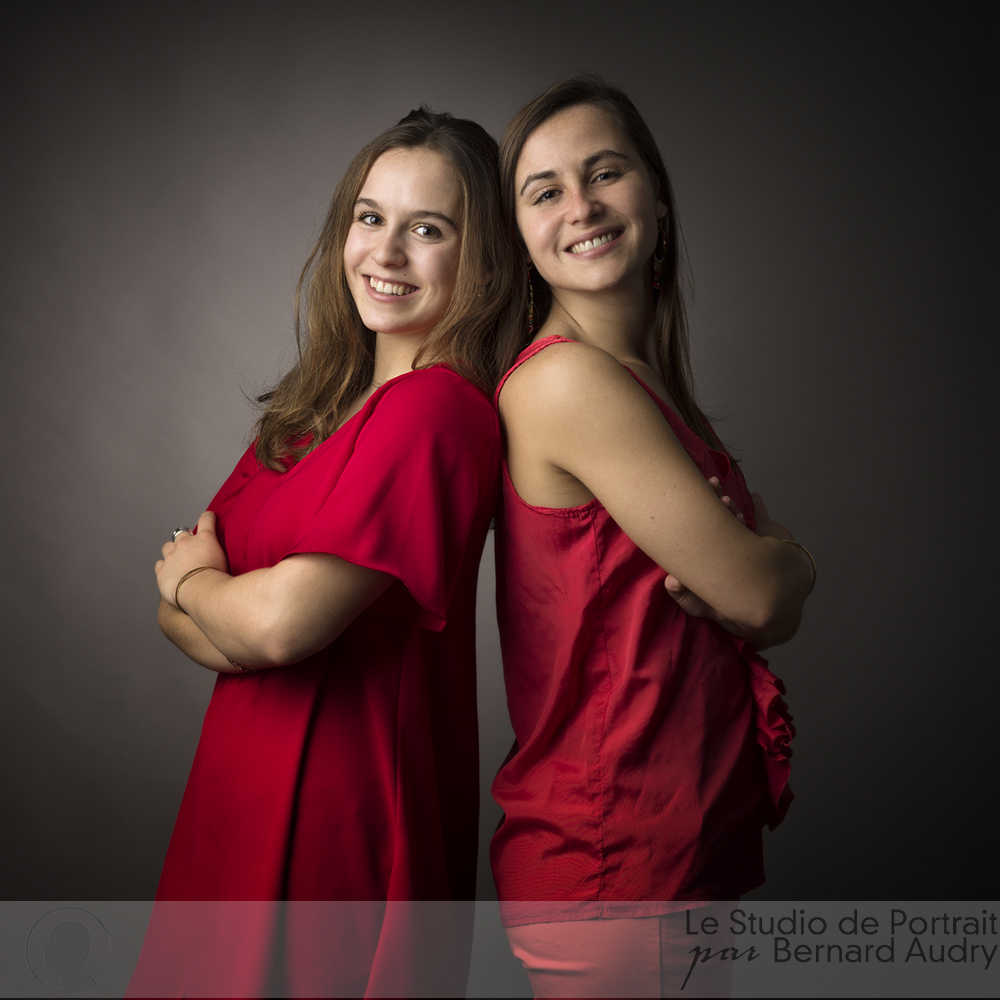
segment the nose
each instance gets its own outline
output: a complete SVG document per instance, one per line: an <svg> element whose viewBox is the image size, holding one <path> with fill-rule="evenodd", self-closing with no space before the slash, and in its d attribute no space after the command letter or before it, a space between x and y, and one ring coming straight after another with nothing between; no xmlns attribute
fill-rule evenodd
<svg viewBox="0 0 1000 1000"><path fill-rule="evenodd" d="M582 185L568 191L568 221L575 223L588 221L599 215L602 209L600 202L593 191Z"/></svg>
<svg viewBox="0 0 1000 1000"><path fill-rule="evenodd" d="M372 254L373 260L382 267L396 267L403 266L406 262L406 256L401 233L387 229L382 234Z"/></svg>

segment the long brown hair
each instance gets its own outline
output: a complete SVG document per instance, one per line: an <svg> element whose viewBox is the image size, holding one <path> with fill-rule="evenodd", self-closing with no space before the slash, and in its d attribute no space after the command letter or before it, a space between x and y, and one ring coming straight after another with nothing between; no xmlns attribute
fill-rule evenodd
<svg viewBox="0 0 1000 1000"><path fill-rule="evenodd" d="M335 190L323 229L302 271L296 291L295 330L300 360L262 400L268 405L254 428L257 459L278 472L331 435L342 420L344 413L373 380L375 335L362 324L345 276L343 252L358 194L375 160L389 150L425 148L440 154L455 171L462 193L461 245L455 289L450 305L415 358L413 368L445 362L484 388L497 379L500 361L497 332L498 316L512 297L516 268L500 215L497 185L498 149L496 141L477 123L420 107L368 143L353 160Z"/></svg>
<svg viewBox="0 0 1000 1000"><path fill-rule="evenodd" d="M659 200L667 206L663 227L665 243L661 279L653 320L657 367L680 414L689 427L713 447L720 447L719 440L696 401L690 364L686 314L681 286L682 258L678 219L671 183L652 133L627 94L596 74L586 73L557 82L518 111L504 130L500 143L501 201L505 219L513 240L525 250L516 222L516 168L525 144L534 131L551 116L565 109L582 104L593 105L607 114L642 157L657 185ZM507 370L531 337L522 323L508 323L502 338L503 371ZM532 279L535 330L545 322L551 306L551 290L537 272ZM523 317L527 310L528 276L523 265L513 312Z"/></svg>

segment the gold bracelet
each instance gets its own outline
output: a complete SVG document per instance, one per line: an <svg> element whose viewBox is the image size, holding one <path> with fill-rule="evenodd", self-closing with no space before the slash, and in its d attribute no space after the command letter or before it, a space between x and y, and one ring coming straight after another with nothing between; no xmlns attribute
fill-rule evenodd
<svg viewBox="0 0 1000 1000"><path fill-rule="evenodd" d="M175 588L174 600L174 604L182 613L186 613L179 603L178 598L178 593L181 585L191 577L205 570L215 568L210 566L201 566L189 571L181 577Z"/></svg>
<svg viewBox="0 0 1000 1000"><path fill-rule="evenodd" d="M807 596L811 593L815 585L817 576L817 569L815 560L810 551L805 546L798 542L791 539L780 539L785 543L794 545L800 549L806 554L810 561L812 569L812 580Z"/></svg>
<svg viewBox="0 0 1000 1000"><path fill-rule="evenodd" d="M250 674L258 672L258 668L249 668L226 656L226 658L230 664L241 672Z"/></svg>

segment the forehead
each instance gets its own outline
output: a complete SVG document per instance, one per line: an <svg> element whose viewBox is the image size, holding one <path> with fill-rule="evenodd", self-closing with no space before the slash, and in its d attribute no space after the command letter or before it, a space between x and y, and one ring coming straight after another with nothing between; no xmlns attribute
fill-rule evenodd
<svg viewBox="0 0 1000 1000"><path fill-rule="evenodd" d="M392 209L402 212L434 211L457 220L462 199L460 183L455 170L444 156L427 148L401 148L390 150L380 155L371 166L358 194L358 198L367 198L377 202L385 210Z"/></svg>
<svg viewBox="0 0 1000 1000"><path fill-rule="evenodd" d="M518 160L517 175L521 177L537 171L566 168L576 165L579 161L604 149L609 149L635 158L636 153L631 143L608 113L595 105L583 104L561 110L547 119L532 132L525 143Z"/></svg>

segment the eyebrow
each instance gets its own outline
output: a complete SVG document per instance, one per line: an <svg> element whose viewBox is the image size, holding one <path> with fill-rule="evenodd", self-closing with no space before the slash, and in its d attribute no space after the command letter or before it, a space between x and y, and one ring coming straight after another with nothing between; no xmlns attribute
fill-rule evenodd
<svg viewBox="0 0 1000 1000"><path fill-rule="evenodd" d="M453 220L444 214L433 210L419 210L409 214L414 217L430 217L442 220L447 223L453 228L457 230L457 225ZM377 201L367 198L357 198L354 206L364 205L373 208L379 211L384 211Z"/></svg>
<svg viewBox="0 0 1000 1000"><path fill-rule="evenodd" d="M585 169L589 169L602 160L608 158L616 158L628 161L629 157L627 155L611 149L603 149L585 158L582 165ZM557 175L553 169L530 174L525 180L519 192L521 196L528 186L535 181L551 179Z"/></svg>

